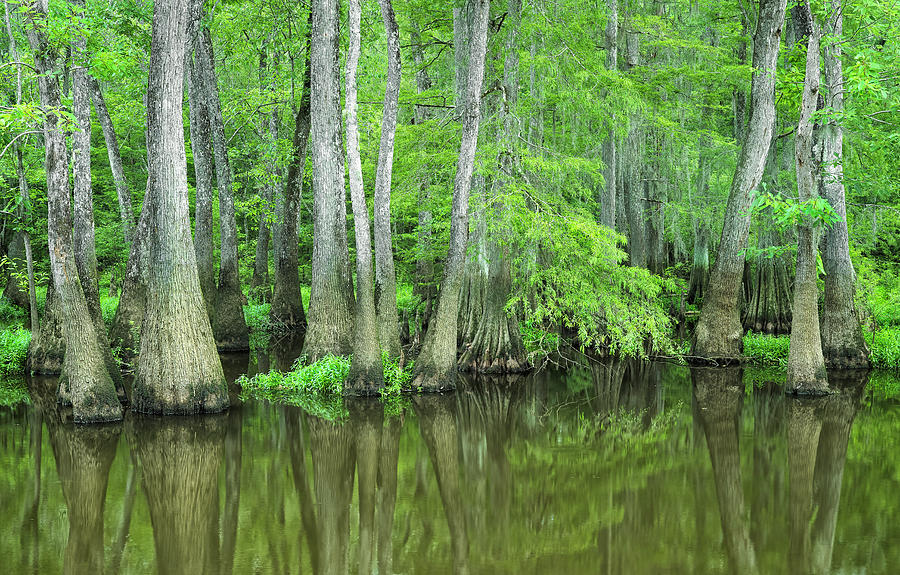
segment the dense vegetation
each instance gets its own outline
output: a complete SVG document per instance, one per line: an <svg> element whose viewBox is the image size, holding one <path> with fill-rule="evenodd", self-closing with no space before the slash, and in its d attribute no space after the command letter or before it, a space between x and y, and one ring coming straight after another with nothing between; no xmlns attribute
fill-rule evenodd
<svg viewBox="0 0 900 575"><path fill-rule="evenodd" d="M302 336L305 367L255 382L261 390L314 385L363 395L453 388L456 370L513 374L576 353L640 357L665 356L719 365L747 359L786 367L789 391L827 392L826 369L900 366L900 75L900 8L881 0L806 2L710 0L676 3L554 0L489 0L274 3L268 0L201 1L6 0L0 78L0 191L4 282L0 372L63 373L60 396L83 422L121 418L121 368L135 369L133 409L156 413L221 411L229 402L217 353L265 347L271 334Z"/></svg>

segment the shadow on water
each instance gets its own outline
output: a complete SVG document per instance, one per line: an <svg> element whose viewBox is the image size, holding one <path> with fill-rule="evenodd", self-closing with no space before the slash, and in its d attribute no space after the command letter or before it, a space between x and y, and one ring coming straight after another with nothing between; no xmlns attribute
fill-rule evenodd
<svg viewBox="0 0 900 575"><path fill-rule="evenodd" d="M77 427L55 401L54 380L30 379L31 405L0 409L0 461L6 462L0 488L0 555L14 573L426 573L781 573L890 572L900 559L900 529L892 519L898 457L895 443L870 440L900 431L900 403L864 393L866 379L858 374L829 374L840 394L814 399L785 398L781 385L732 369L691 369L670 365L608 360L583 369L510 377L463 377L455 394L413 396L388 410L377 398L346 399L347 420L331 422L293 407L233 399L230 412L216 416L156 418L129 413L124 424ZM229 381L252 370L292 364L293 343L265 355L231 354L222 358Z"/></svg>

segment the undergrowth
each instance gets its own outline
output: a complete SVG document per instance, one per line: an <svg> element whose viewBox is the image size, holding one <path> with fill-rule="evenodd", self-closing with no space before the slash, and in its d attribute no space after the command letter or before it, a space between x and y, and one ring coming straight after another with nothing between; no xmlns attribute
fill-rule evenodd
<svg viewBox="0 0 900 575"><path fill-rule="evenodd" d="M900 327L889 327L880 329L874 332L866 332L866 339L870 349L870 359L872 367L876 368L896 371L900 371Z"/></svg>
<svg viewBox="0 0 900 575"><path fill-rule="evenodd" d="M25 371L26 355L31 337L30 331L21 326L12 326L0 331L0 375L8 375L23 374Z"/></svg>
<svg viewBox="0 0 900 575"><path fill-rule="evenodd" d="M11 407L23 403L30 403L30 396L23 379L8 379L0 377L0 406L5 407Z"/></svg>
<svg viewBox="0 0 900 575"><path fill-rule="evenodd" d="M744 352L744 356L753 363L760 365L775 365L786 368L789 349L790 340L789 336L774 336L749 332L743 337Z"/></svg>

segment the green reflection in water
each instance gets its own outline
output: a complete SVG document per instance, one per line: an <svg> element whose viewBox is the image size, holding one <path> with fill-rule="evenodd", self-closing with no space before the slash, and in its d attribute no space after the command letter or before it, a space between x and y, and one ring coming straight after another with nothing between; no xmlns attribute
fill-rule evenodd
<svg viewBox="0 0 900 575"><path fill-rule="evenodd" d="M250 401L219 416L155 418L128 414L124 424L77 428L55 404L52 380L31 380L32 402L0 407L0 555L9 573L647 573L891 573L900 562L900 508L900 402L883 390L898 386L881 373L868 392L860 375L831 374L842 394L811 400L785 398L775 376L728 370L695 370L671 365L610 362L583 369L513 378L465 380L456 394L416 396L399 417L388 417L378 400L348 399L346 421L330 422L293 407ZM268 357L226 356L229 377L275 365Z"/></svg>

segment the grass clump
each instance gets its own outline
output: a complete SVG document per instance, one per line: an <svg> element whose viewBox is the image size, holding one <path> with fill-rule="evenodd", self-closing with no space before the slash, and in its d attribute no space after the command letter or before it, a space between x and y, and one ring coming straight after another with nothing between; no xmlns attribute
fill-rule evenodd
<svg viewBox="0 0 900 575"><path fill-rule="evenodd" d="M21 326L13 326L0 331L0 375L16 375L25 373L26 356L31 337L30 331Z"/></svg>
<svg viewBox="0 0 900 575"><path fill-rule="evenodd" d="M789 349L790 340L789 336L774 336L749 332L743 337L744 355L750 362L760 365L775 365L786 368Z"/></svg>
<svg viewBox="0 0 900 575"><path fill-rule="evenodd" d="M900 327L889 327L866 333L866 339L870 349L870 359L872 366L876 368L896 371L900 371Z"/></svg>

